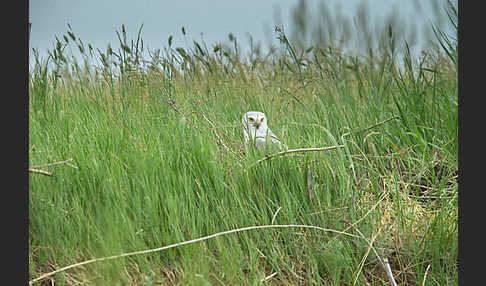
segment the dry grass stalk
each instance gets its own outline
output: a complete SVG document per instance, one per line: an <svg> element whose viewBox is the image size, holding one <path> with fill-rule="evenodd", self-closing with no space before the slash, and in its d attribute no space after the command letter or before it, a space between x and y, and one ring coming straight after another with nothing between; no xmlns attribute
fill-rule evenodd
<svg viewBox="0 0 486 286"><path fill-rule="evenodd" d="M393 117L389 118L375 124L371 126L364 129L362 129L355 132L360 132L367 131L374 128L386 123L390 121L395 119L399 119L398 115Z"/></svg>
<svg viewBox="0 0 486 286"><path fill-rule="evenodd" d="M90 95L89 97L102 111L121 128L126 132L131 140L136 143L137 146L144 152L146 152L146 150L135 138L128 129L115 118L100 104Z"/></svg>
<svg viewBox="0 0 486 286"><path fill-rule="evenodd" d="M356 283L358 279L364 265L367 257L372 249L375 253L375 254L378 258L380 261L380 257L377 254L376 250L373 249L373 243L374 243L376 239L379 234L381 229L379 229L372 237L370 241L369 242L369 246L366 252L363 256L361 261L359 265L359 268L356 275L353 285L356 285ZM365 237L362 234L363 238ZM362 233L360 232L359 232L360 234Z"/></svg>
<svg viewBox="0 0 486 286"><path fill-rule="evenodd" d="M204 119L213 127L213 132L216 136L217 137L216 144L223 146L226 150L232 154L238 159L238 163L239 163L241 167L241 164L240 162L241 156L234 151L229 147L227 145L217 132L214 129L215 128L211 121L202 113L201 113ZM175 111L196 131L200 133L198 128L187 119L183 112L178 109L174 101L169 99L168 101L168 105Z"/></svg>

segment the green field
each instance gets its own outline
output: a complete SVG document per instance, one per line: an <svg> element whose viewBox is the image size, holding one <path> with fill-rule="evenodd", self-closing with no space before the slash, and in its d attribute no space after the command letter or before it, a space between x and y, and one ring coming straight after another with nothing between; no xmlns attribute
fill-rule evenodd
<svg viewBox="0 0 486 286"><path fill-rule="evenodd" d="M33 280L46 273L83 261L165 246L225 231L251 226L294 225L276 228L257 228L231 233L169 249L94 262L65 270L39 280L35 285L78 285L391 285L382 262L387 258L395 280L402 285L457 285L458 116L457 45L438 34L438 46L415 59L406 52L394 56L387 48L364 56L349 55L334 47L300 48L289 41L283 31L276 31L281 41L280 53L262 55L251 50L246 57L233 48L196 42L185 48L168 47L147 57L142 57L141 36L129 41L123 28L120 34L120 49L94 50L69 31L50 52L50 57L44 61L39 55L29 75L29 167L49 174L29 173L29 279ZM264 111L270 127L290 149L333 146L343 147L325 151L306 151L284 154L260 161L266 155L251 149L245 151L241 122L242 115L249 110ZM65 46L80 50L86 62L80 63L66 54ZM100 65L89 64L92 59L100 59Z"/></svg>

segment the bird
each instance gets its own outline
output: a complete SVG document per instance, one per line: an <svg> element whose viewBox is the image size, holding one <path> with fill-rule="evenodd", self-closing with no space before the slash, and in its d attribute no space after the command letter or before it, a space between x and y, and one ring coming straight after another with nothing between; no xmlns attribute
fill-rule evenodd
<svg viewBox="0 0 486 286"><path fill-rule="evenodd" d="M277 147L281 152L282 148L282 145L279 139L271 130L268 126L266 117L264 113L259 111L249 111L244 114L242 118L243 132L245 140L245 144L248 146L253 145L260 150L269 150L273 152Z"/></svg>

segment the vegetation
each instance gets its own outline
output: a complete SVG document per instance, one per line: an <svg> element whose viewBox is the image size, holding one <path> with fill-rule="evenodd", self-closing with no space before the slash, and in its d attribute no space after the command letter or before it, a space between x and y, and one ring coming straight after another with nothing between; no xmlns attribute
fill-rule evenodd
<svg viewBox="0 0 486 286"><path fill-rule="evenodd" d="M458 147L457 43L438 29L434 29L437 45L414 58L405 42L400 53L391 48L396 39L390 25L388 41L365 56L351 54L331 43L306 46L288 38L282 26L275 31L282 45L263 54L253 47L243 56L234 36L229 37L234 46L194 42L192 47L172 47L172 36L163 50L147 51L143 45L141 28L135 40L129 40L122 25L119 49L98 50L83 42L69 29L44 60L34 52L36 63L29 74L29 164L33 169L47 171L51 176L31 172L29 180L29 256L30 280L62 267L87 260L160 247L242 227L272 225L305 225L345 232L353 236L317 229L293 227L255 229L233 233L161 251L90 263L54 274L33 284L40 285L54 279L57 285L87 284L92 285L286 285L307 284L330 285L388 285L389 281L381 260L387 258L396 282L403 285L457 285L457 169ZM290 149L344 145L334 150L285 154L258 162L264 155L254 150L244 151L241 117L249 109L266 112L271 128ZM73 46L80 51L84 64L66 52ZM450 5L448 14L453 25L457 24L457 11ZM45 167L39 165L73 159Z"/></svg>

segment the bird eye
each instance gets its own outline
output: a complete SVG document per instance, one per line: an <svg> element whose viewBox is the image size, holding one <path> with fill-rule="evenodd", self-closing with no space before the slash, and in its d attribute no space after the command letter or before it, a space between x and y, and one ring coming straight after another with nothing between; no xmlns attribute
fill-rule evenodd
<svg viewBox="0 0 486 286"><path fill-rule="evenodd" d="M264 118L262 118L261 121L262 123L264 120Z"/></svg>
<svg viewBox="0 0 486 286"><path fill-rule="evenodd" d="M250 122L254 122L254 119L250 117L249 120Z"/></svg>

